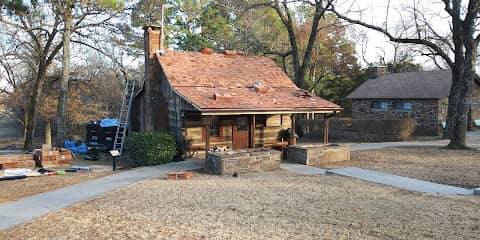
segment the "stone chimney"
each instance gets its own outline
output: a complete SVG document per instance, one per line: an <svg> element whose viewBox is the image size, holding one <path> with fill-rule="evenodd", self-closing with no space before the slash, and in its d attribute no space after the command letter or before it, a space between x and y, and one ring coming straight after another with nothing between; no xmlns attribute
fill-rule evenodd
<svg viewBox="0 0 480 240"><path fill-rule="evenodd" d="M145 76L147 77L148 73L153 71L149 71L153 62L151 61L156 61L156 56L155 56L158 50L160 50L161 44L161 26L151 25L149 25L144 27L144 42L145 64Z"/></svg>
<svg viewBox="0 0 480 240"><path fill-rule="evenodd" d="M387 74L387 66L383 65L372 65L368 67L368 78L370 79L374 79Z"/></svg>
<svg viewBox="0 0 480 240"><path fill-rule="evenodd" d="M155 87L157 85L155 79L154 79L159 70L156 54L161 48L161 26L152 25L144 26L144 49L145 61L144 88L144 93L142 101L142 130L146 132L154 131L154 116L153 105L156 100Z"/></svg>

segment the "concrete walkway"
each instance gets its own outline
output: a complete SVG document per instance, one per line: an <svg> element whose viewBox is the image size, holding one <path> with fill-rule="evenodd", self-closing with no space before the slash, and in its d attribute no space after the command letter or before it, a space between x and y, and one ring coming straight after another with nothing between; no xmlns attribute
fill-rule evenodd
<svg viewBox="0 0 480 240"><path fill-rule="evenodd" d="M420 180L390 174L382 172L373 171L354 167L344 168L339 169L327 170L295 163L287 162L281 162L280 168L287 171L303 175L316 175L333 174L361 179L367 181L381 184L396 187L401 189L432 194L453 195L480 195L480 189L467 189Z"/></svg>
<svg viewBox="0 0 480 240"><path fill-rule="evenodd" d="M434 194L451 195L474 195L474 189L467 189L424 181L390 174L386 173L368 170L363 169L354 167L348 167L350 168L345 168L330 170L325 171L329 174L334 174L356 178L376 183L382 184L399 188L407 190L428 193Z"/></svg>
<svg viewBox="0 0 480 240"><path fill-rule="evenodd" d="M351 146L351 151L358 151L367 150L378 149L394 147L416 146L445 146L449 143L448 142L447 140L439 140L435 141L417 141L395 142L389 142L369 143L365 143L355 144Z"/></svg>
<svg viewBox="0 0 480 240"><path fill-rule="evenodd" d="M288 162L283 162L280 164L280 168L287 171L303 175L322 175L326 174L326 171L322 169L305 165L300 164L296 163Z"/></svg>
<svg viewBox="0 0 480 240"><path fill-rule="evenodd" d="M162 176L169 172L194 169L200 169L202 166L192 161L182 161L184 162L171 163L158 166L144 167L134 169L75 185L44 193L20 199L16 201L8 202L0 204L0 230L2 230L27 221L45 214L61 209L78 202L91 199L105 193L136 182L150 178Z"/></svg>
<svg viewBox="0 0 480 240"><path fill-rule="evenodd" d="M394 147L400 147L413 146L411 147L419 146L417 147L426 146L446 146L449 142L449 140L435 140L431 141L413 141L393 142L389 142L367 143L363 143L355 144L351 145L351 151L357 151L377 149L387 148ZM476 148L480 148L480 142L476 141L469 141L468 137L469 138L480 137L480 131L470 131L466 134L467 136L467 144L472 147Z"/></svg>

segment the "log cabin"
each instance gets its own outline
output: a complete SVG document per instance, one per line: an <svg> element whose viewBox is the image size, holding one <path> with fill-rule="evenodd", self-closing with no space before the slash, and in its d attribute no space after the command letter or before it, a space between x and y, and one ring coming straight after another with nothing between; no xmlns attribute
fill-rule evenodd
<svg viewBox="0 0 480 240"><path fill-rule="evenodd" d="M232 51L225 51L219 54L210 49L203 49L199 52L162 50L161 26L146 26L144 30L145 52L145 80L132 105L132 118L131 126L134 131L146 132L164 130L170 131L175 137L181 149L187 152L216 148L238 149L283 146L295 143L295 121L294 114L317 113L331 114L340 111L341 107L298 88L272 59L261 56L251 56Z"/></svg>

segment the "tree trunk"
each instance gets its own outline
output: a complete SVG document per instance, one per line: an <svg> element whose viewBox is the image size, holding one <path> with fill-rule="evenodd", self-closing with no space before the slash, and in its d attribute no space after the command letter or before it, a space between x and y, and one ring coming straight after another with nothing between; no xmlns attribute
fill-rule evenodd
<svg viewBox="0 0 480 240"><path fill-rule="evenodd" d="M24 111L24 116L23 131L23 137L24 141L26 139L27 131L28 117L26 113Z"/></svg>
<svg viewBox="0 0 480 240"><path fill-rule="evenodd" d="M47 66L43 63L39 63L37 75L30 99L30 103L28 107L26 115L27 115L26 132L24 144L24 150L33 151L33 144L34 132L35 126L36 106L40 99L43 89L45 79L46 71Z"/></svg>
<svg viewBox="0 0 480 240"><path fill-rule="evenodd" d="M460 0L454 3L454 10L457 14L457 17L453 19L453 38L455 46L455 65L452 69L452 86L449 98L448 115L446 133L450 138L450 142L447 147L451 149L463 149L467 148L466 139L466 134L468 122L468 115L471 105L471 98L474 86L474 79L476 75L475 70L475 66L476 62L478 45L473 37L475 25L473 19L460 20ZM469 3L469 8L473 7Z"/></svg>
<svg viewBox="0 0 480 240"><path fill-rule="evenodd" d="M51 125L51 124L50 120L46 120L48 121L45 121L45 144L51 145L52 143Z"/></svg>
<svg viewBox="0 0 480 240"><path fill-rule="evenodd" d="M298 70L295 75L296 75L295 79L298 87L303 89L305 88L304 84L306 71L310 64L311 57L315 42L317 37L318 31L318 27L321 17L324 15L325 11L323 4L320 0L319 2L316 3L315 9L315 13L314 17L312 21L312 27L309 38L308 44L304 54L303 61L300 68Z"/></svg>
<svg viewBox="0 0 480 240"><path fill-rule="evenodd" d="M64 14L65 31L63 35L63 45L62 68L62 77L60 85L60 90L57 109L57 137L56 141L58 146L62 146L63 141L66 139L66 126L65 128L66 111L68 100L68 93L70 69L70 48L71 28L72 18L71 14L67 8L67 13Z"/></svg>
<svg viewBox="0 0 480 240"><path fill-rule="evenodd" d="M294 29L292 16L290 15L289 10L286 3L283 3L285 12L287 18L283 17L282 20L287 30L291 48L292 52L292 57L294 73L294 80L297 87L301 88L305 88L304 84L306 72L310 64L311 57L314 45L317 38L318 31L318 27L321 17L324 16L325 8L321 2L316 2L315 9L315 14L312 20L312 28L309 36L309 40L301 63L300 58L300 52L297 45L297 40ZM281 16L281 11L277 4L277 13Z"/></svg>

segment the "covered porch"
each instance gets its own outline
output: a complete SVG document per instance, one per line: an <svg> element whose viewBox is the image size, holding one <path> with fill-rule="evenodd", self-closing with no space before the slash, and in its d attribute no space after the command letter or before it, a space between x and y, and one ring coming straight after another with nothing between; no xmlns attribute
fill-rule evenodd
<svg viewBox="0 0 480 240"><path fill-rule="evenodd" d="M211 112L207 113L191 112L184 112L184 118L182 132L185 143L185 152L191 156L201 157L207 150L210 152L220 152L230 150L250 149L261 148L275 148L280 150L285 147L296 144L297 136L295 132L295 120L297 116L302 115L307 116L315 114L323 117L324 126L323 143L328 143L328 119L336 112L328 111L299 111L291 112L285 111L283 112Z"/></svg>

